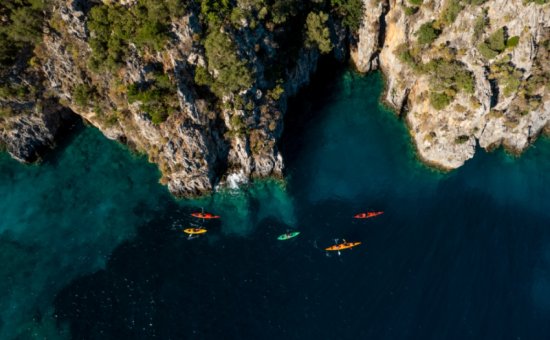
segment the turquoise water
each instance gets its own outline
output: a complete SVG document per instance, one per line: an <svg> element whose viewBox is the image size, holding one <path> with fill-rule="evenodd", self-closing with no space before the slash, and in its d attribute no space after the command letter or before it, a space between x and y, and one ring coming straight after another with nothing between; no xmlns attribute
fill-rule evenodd
<svg viewBox="0 0 550 340"><path fill-rule="evenodd" d="M291 104L280 145L287 163L287 184L265 180L239 191L226 191L198 201L174 201L158 183L157 169L88 127L42 166L22 166L3 156L0 161L3 218L0 222L0 261L2 274L0 312L0 339L22 334L51 335L47 338L166 339L222 339L366 338L383 339L406 338L430 339L453 338L546 338L550 336L550 237L549 229L550 205L550 141L542 138L518 160L500 151L488 154L480 150L462 169L448 173L436 172L418 163L403 122L377 102L383 84L378 74L362 77L350 72L340 72L315 82ZM222 216L222 220L207 223L208 236L188 241L179 229L190 222L189 212L201 206ZM335 238L364 242L360 247L329 258L322 249L334 243ZM351 219L354 213L370 210L385 210L385 215L364 222ZM275 238L290 228L302 231L299 237L282 243Z"/></svg>

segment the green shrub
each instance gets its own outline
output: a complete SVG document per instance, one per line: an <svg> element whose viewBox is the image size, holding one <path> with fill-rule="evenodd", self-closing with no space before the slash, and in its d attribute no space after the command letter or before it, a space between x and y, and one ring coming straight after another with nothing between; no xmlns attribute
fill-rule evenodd
<svg viewBox="0 0 550 340"><path fill-rule="evenodd" d="M147 82L130 84L127 89L128 102L133 103L139 101L140 103L140 109L147 113L151 117L151 121L155 124L159 124L165 121L169 116L177 110L179 104L178 101L176 87L165 73L157 72L153 74L153 79Z"/></svg>
<svg viewBox="0 0 550 340"><path fill-rule="evenodd" d="M418 12L418 7L413 7L403 6L403 8L405 15L409 16L413 15Z"/></svg>
<svg viewBox="0 0 550 340"><path fill-rule="evenodd" d="M489 48L489 46L484 42L483 42L478 45L478 50L482 55L485 59L489 60L495 58L499 53Z"/></svg>
<svg viewBox="0 0 550 340"><path fill-rule="evenodd" d="M279 100L284 92L284 88L279 84L272 88L274 89L268 91L267 95L274 100Z"/></svg>
<svg viewBox="0 0 550 340"><path fill-rule="evenodd" d="M501 52L506 48L506 41L505 32L503 28L500 28L500 29L496 31L492 34L489 37L486 41L488 47L492 50L500 53Z"/></svg>
<svg viewBox="0 0 550 340"><path fill-rule="evenodd" d="M237 47L228 35L222 32L218 29L214 29L210 31L205 40L205 50L210 74L215 74L214 70L218 74L213 78L209 86L214 94L221 98L224 94L235 93L249 88L253 83L253 77L246 60L241 59L237 53ZM210 78L203 72L199 70L199 76L206 86Z"/></svg>
<svg viewBox="0 0 550 340"><path fill-rule="evenodd" d="M364 10L363 5L363 1L359 0L331 0L331 5L336 13L337 13L342 20L343 24L349 28L352 32L356 32L360 27L363 17Z"/></svg>
<svg viewBox="0 0 550 340"><path fill-rule="evenodd" d="M487 14L485 10L484 13L478 17L474 23L473 35L472 38L474 42L478 42L477 41L482 35L488 23Z"/></svg>
<svg viewBox="0 0 550 340"><path fill-rule="evenodd" d="M415 34L418 38L418 42L423 45L431 44L439 35L440 31L435 29L433 25L433 20L432 22L428 22L421 25L417 32Z"/></svg>
<svg viewBox="0 0 550 340"><path fill-rule="evenodd" d="M445 108L451 103L452 99L451 97L450 97L446 94L442 92L430 92L430 104L437 110L441 110Z"/></svg>
<svg viewBox="0 0 550 340"><path fill-rule="evenodd" d="M423 2L423 0L408 0L409 3L414 6L420 6Z"/></svg>
<svg viewBox="0 0 550 340"><path fill-rule="evenodd" d="M420 71L430 76L430 102L434 108L439 110L447 106L453 100L456 93L460 91L471 94L475 91L475 82L472 73L465 68L462 64L457 61L451 61L443 59L436 59L418 67Z"/></svg>
<svg viewBox="0 0 550 340"><path fill-rule="evenodd" d="M205 86L211 86L213 82L213 79L208 70L203 67L199 66L197 66L195 72L195 78L194 76L195 81L198 85Z"/></svg>
<svg viewBox="0 0 550 340"><path fill-rule="evenodd" d="M124 61L129 42L133 43L141 50L146 49L161 50L169 38L169 27L172 18L183 14L185 9L184 2L180 0L168 0L164 1L148 0L138 0L138 4L128 7L117 4L102 4L92 7L88 15L87 26L92 34L89 42L92 52L90 63L91 67L97 70L103 68L115 69Z"/></svg>
<svg viewBox="0 0 550 340"><path fill-rule="evenodd" d="M451 25L456 19L458 15L462 10L463 9L463 5L460 0L447 0L444 10L443 9L440 21L446 25Z"/></svg>
<svg viewBox="0 0 550 340"><path fill-rule="evenodd" d="M27 95L31 93L31 89L25 85L15 84L0 84L0 99L7 100L24 100L27 96Z"/></svg>
<svg viewBox="0 0 550 340"><path fill-rule="evenodd" d="M328 53L333 49L332 43L330 39L330 32L328 26L327 28L328 15L321 11L320 13L310 12L308 15L306 21L306 46L310 47L317 46L320 52L324 54Z"/></svg>
<svg viewBox="0 0 550 340"><path fill-rule="evenodd" d="M519 43L519 36L514 36L510 38L509 38L506 43L506 47L512 49L516 47Z"/></svg>
<svg viewBox="0 0 550 340"><path fill-rule="evenodd" d="M32 50L32 47L42 40L44 19L44 12L46 5L45 1L41 0L3 0L0 4L0 66L10 66L17 58L17 54L24 49Z"/></svg>
<svg viewBox="0 0 550 340"><path fill-rule="evenodd" d="M95 87L91 86L87 84L78 84L74 89L72 93L72 96L74 101L78 106L83 107L84 107L90 104L90 102L94 100L95 98L96 91Z"/></svg>

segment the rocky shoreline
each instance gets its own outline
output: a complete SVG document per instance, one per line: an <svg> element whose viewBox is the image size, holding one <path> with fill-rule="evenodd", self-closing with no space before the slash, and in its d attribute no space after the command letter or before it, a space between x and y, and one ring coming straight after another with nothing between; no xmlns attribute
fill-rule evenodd
<svg viewBox="0 0 550 340"><path fill-rule="evenodd" d="M236 187L256 178L283 178L284 161L277 146L282 130L287 100L308 84L311 75L316 71L322 48L302 46L280 70L276 84L270 79L277 56L280 33L268 24L252 28L254 20L244 18L218 33L210 31L209 36L227 37L235 47L237 56L245 56L252 76L246 87L214 98L199 81L218 76L221 71L212 67L212 55L197 38L206 34L193 10L169 24L170 41L160 50L141 49L129 43L124 61L115 69L91 70L89 62L96 52L89 44L96 36L89 26L91 3L79 0L54 0L42 43L35 48L34 67L25 71L13 67L5 76L13 84L34 84L35 88L23 97L0 99L1 108L13 114L0 116L0 141L15 159L26 162L37 161L41 153L55 146L56 136L73 112L101 130L106 137L124 143L148 156L162 171L162 182L177 197L193 197L210 193L218 186ZM420 159L432 166L446 170L457 168L473 157L477 144L488 150L500 146L519 154L545 130L550 130L550 5L500 0L479 1L475 4L446 0L363 0L362 26L355 32L345 29L337 18L319 16L326 24L332 58L343 62L349 55L358 71L364 73L379 69L384 74L386 87L382 100L404 117ZM154 107L147 106L148 97L160 91L167 93L161 103L171 115L158 118L154 116ZM209 72L200 79L196 77L203 69ZM135 6L134 1L121 6Z"/></svg>

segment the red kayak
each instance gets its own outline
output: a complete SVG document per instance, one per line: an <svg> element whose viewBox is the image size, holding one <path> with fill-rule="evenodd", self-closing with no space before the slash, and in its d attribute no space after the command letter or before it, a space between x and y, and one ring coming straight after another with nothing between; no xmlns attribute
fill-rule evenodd
<svg viewBox="0 0 550 340"><path fill-rule="evenodd" d="M195 212L196 213L191 213L191 216L198 218L205 219L216 219L220 218L220 216L209 213Z"/></svg>
<svg viewBox="0 0 550 340"><path fill-rule="evenodd" d="M354 218L359 219L365 219L375 217L380 215L384 213L383 211L375 211L371 212L361 213L354 215Z"/></svg>

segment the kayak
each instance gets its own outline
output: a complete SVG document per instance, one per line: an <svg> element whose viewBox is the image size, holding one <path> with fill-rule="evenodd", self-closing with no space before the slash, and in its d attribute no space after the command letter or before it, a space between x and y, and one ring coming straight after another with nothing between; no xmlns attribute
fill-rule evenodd
<svg viewBox="0 0 550 340"><path fill-rule="evenodd" d="M198 228L187 228L182 231L188 234L193 235L203 234L207 232L207 230L206 229Z"/></svg>
<svg viewBox="0 0 550 340"><path fill-rule="evenodd" d="M383 211L371 211L373 212L360 213L353 216L354 218L359 219L364 219L371 218L377 216L378 216L384 213Z"/></svg>
<svg viewBox="0 0 550 340"><path fill-rule="evenodd" d="M283 234L277 237L278 240L288 240L295 237L299 235L301 233L298 231L294 231L296 232L291 232Z"/></svg>
<svg viewBox="0 0 550 340"><path fill-rule="evenodd" d="M201 213L197 212L195 213L191 213L191 216L198 218L207 219L216 219L220 218L220 216L214 215L210 213Z"/></svg>
<svg viewBox="0 0 550 340"><path fill-rule="evenodd" d="M338 251L352 248L361 244L361 242L345 242L343 243L334 245L329 247L324 250L328 251Z"/></svg>

